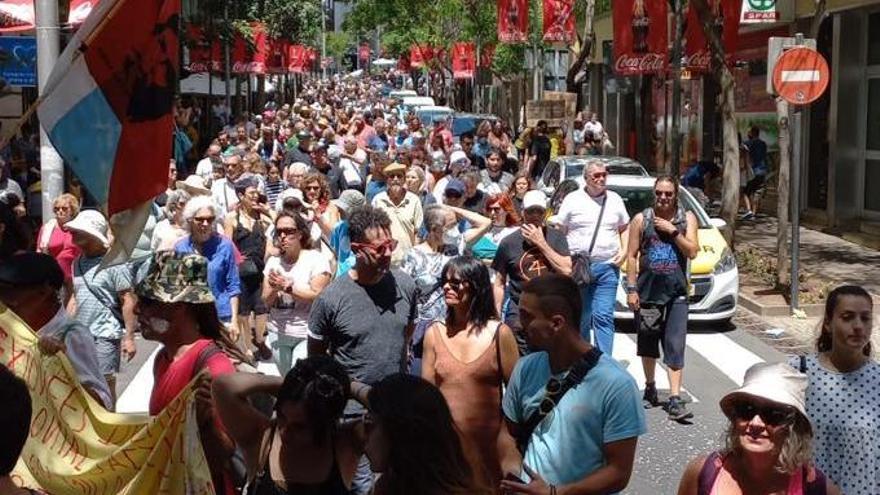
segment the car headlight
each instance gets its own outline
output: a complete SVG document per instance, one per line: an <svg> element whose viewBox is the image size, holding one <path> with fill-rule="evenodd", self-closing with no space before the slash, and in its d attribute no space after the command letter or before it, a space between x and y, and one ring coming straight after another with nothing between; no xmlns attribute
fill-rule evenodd
<svg viewBox="0 0 880 495"><path fill-rule="evenodd" d="M716 264L712 274L718 275L719 274L725 273L736 268L736 259L729 247L725 247L719 260Z"/></svg>

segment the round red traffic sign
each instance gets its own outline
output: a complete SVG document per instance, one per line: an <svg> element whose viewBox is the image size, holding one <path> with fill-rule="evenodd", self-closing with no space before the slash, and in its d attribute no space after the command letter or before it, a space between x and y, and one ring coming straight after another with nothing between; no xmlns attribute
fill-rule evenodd
<svg viewBox="0 0 880 495"><path fill-rule="evenodd" d="M805 105L811 103L820 97L827 89L830 79L830 72L827 62L821 54L809 48L800 47L787 50L777 59L773 74L773 85L779 95L791 104L798 105Z"/></svg>

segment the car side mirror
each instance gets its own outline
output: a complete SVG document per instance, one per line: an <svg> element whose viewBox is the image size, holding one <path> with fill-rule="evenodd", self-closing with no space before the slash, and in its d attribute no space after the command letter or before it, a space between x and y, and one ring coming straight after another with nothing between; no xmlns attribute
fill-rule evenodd
<svg viewBox="0 0 880 495"><path fill-rule="evenodd" d="M720 230L724 229L727 225L726 221L724 219L716 217L713 217L709 219L710 226L711 225Z"/></svg>

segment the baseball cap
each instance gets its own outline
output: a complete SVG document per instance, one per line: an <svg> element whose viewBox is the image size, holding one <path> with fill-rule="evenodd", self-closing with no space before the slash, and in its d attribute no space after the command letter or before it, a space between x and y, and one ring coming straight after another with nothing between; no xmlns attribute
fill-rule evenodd
<svg viewBox="0 0 880 495"><path fill-rule="evenodd" d="M465 166L470 166L470 160L467 156L463 151L454 151L450 156L449 163L452 164L463 161Z"/></svg>
<svg viewBox="0 0 880 495"><path fill-rule="evenodd" d="M522 209L525 210L534 207L540 207L546 210L547 206L547 198L543 191L533 190L527 192L524 196L522 202Z"/></svg>
<svg viewBox="0 0 880 495"><path fill-rule="evenodd" d="M366 200L363 194L356 190L348 189L341 193L338 199L334 200L334 204L340 209L349 214L353 209L365 206L366 204Z"/></svg>
<svg viewBox="0 0 880 495"><path fill-rule="evenodd" d="M24 252L14 255L0 264L0 284L22 287L31 287L46 284L59 291L64 284L64 274L54 257L47 254L32 252Z"/></svg>
<svg viewBox="0 0 880 495"><path fill-rule="evenodd" d="M464 183L460 180L456 178L451 178L444 189L444 193L454 192L462 196L465 193L466 187Z"/></svg>

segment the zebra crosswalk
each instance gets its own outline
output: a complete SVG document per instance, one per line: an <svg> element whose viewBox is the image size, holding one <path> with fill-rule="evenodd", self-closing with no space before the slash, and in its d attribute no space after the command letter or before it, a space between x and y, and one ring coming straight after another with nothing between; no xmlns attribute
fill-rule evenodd
<svg viewBox="0 0 880 495"><path fill-rule="evenodd" d="M752 365L767 360L774 352L761 343L760 349L750 348L755 345L746 344L723 333L690 333L687 338L688 349L705 360L721 375L728 379L729 383L719 384L723 388L731 388L742 383L745 372ZM117 411L127 413L144 413L148 410L149 398L153 384L153 363L159 348L154 348L147 359L134 374L131 380L119 396ZM615 333L613 356L633 377L640 389L644 389L645 377L640 358L636 356L636 343L634 334ZM698 403L703 392L685 377L684 393L694 403ZM665 370L658 366L655 376L658 391L669 390L669 383ZM260 372L278 376L278 370L274 363L261 362L258 367ZM686 372L689 377L701 372L686 365ZM707 395L714 397L718 392L705 391Z"/></svg>

